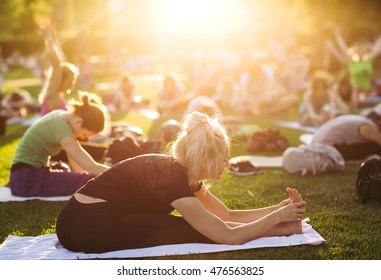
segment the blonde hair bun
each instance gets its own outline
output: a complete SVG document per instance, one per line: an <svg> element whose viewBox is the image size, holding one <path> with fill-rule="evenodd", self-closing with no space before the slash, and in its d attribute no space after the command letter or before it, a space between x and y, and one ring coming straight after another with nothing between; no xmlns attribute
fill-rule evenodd
<svg viewBox="0 0 381 280"><path fill-rule="evenodd" d="M221 123L217 117L210 117L205 114L196 111L186 115L180 132L177 138L173 143L171 147L172 156L185 166L188 168L188 176L192 179L198 177L200 172L202 171L207 174L212 174L219 162L227 158L230 151L230 141L225 128Z"/></svg>

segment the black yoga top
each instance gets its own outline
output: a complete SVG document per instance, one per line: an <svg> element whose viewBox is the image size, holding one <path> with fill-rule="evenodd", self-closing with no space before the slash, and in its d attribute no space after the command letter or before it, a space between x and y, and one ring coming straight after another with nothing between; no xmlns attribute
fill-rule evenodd
<svg viewBox="0 0 381 280"><path fill-rule="evenodd" d="M98 176L88 181L78 192L79 193L108 201L121 211L125 213L169 213L174 210L170 204L178 198L195 196L188 183L187 169L172 157L166 155L156 154L146 154L124 160L118 163ZM198 185L198 190L202 185L201 181Z"/></svg>

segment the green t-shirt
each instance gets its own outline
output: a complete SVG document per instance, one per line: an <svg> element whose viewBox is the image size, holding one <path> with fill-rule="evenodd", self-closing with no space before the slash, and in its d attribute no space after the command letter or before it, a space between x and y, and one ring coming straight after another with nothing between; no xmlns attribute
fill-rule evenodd
<svg viewBox="0 0 381 280"><path fill-rule="evenodd" d="M61 149L60 140L65 137L74 137L72 129L65 119L61 116L64 110L55 110L42 117L31 126L27 130L21 139L16 150L15 155L13 160L13 164L23 162L31 165L34 167L43 167L48 165L49 158L59 153Z"/></svg>
<svg viewBox="0 0 381 280"><path fill-rule="evenodd" d="M370 89L372 85L371 83L373 74L373 67L371 59L366 61L351 61L349 64L349 69L348 69L350 74L351 80L357 88L364 89Z"/></svg>

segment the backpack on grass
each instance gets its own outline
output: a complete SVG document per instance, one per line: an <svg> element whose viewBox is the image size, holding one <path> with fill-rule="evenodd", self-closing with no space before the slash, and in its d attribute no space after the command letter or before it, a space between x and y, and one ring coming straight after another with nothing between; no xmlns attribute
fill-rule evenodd
<svg viewBox="0 0 381 280"><path fill-rule="evenodd" d="M365 203L371 200L381 200L381 159L371 159L362 163L359 170L357 177L356 184L356 197L361 203Z"/></svg>
<svg viewBox="0 0 381 280"><path fill-rule="evenodd" d="M140 155L144 154L153 153L158 153L160 149L161 142L157 141L139 141L132 136L125 136L113 140L113 141L108 148L106 152L106 158L111 158L111 164L113 165L120 161Z"/></svg>
<svg viewBox="0 0 381 280"><path fill-rule="evenodd" d="M282 152L289 147L289 143L288 139L281 134L279 130L268 128L263 129L263 130L253 133L247 141L246 146L246 150L251 153L264 152Z"/></svg>
<svg viewBox="0 0 381 280"><path fill-rule="evenodd" d="M285 150L283 154L282 161L282 167L289 173L293 174L300 173L301 175L305 175L311 172L313 176L314 175L327 172L340 171L344 170L345 166L345 161L341 154L339 153L337 149L332 146L320 143L316 143L308 145L303 144L297 147L290 147Z"/></svg>

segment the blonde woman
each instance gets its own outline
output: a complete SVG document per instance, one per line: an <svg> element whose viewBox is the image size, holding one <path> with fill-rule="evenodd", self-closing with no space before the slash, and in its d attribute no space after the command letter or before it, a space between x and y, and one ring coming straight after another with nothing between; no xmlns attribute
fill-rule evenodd
<svg viewBox="0 0 381 280"><path fill-rule="evenodd" d="M88 252L102 252L132 248L139 248L167 244L195 242L207 243L240 244L262 236L285 235L301 233L301 221L304 215L306 203L296 189L288 189L290 197L277 205L266 208L253 210L230 210L210 192L204 180L218 180L224 168L228 167L229 139L224 128L218 120L198 112L193 112L185 117L181 130L172 145L170 155L151 154L139 156L119 162L101 175L88 182L68 201L59 214L56 228L58 237L62 245L69 250ZM175 209L182 215L178 216L169 214Z"/></svg>

